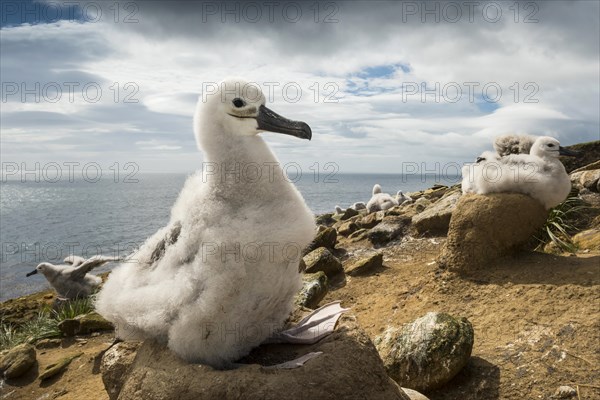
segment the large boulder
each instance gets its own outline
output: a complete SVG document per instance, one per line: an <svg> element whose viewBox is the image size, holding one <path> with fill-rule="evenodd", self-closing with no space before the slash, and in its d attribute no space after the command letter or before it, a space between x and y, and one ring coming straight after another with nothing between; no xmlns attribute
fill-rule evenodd
<svg viewBox="0 0 600 400"><path fill-rule="evenodd" d="M440 199L420 213L415 215L412 219L412 225L418 234L440 234L445 235L448 230L452 214L461 195L461 192L453 192L453 193Z"/></svg>
<svg viewBox="0 0 600 400"><path fill-rule="evenodd" d="M206 365L185 363L163 345L151 340L145 341L138 351L132 364L123 368L124 374L105 374L109 368L101 367L105 387L112 392L111 399L143 400L164 399L191 400L237 399L252 400L293 400L316 399L323 400L352 399L410 400L389 378L375 348L366 334L349 317L342 317L340 326L330 335L313 345L301 345L281 344L260 346L241 362L247 363L231 370L216 370ZM323 352L296 369L274 368L270 366L298 358L311 352ZM113 355L111 361L113 371L119 359ZM105 355L102 364L107 362Z"/></svg>
<svg viewBox="0 0 600 400"><path fill-rule="evenodd" d="M12 379L20 377L28 371L36 362L36 350L31 344L25 343L12 348L7 354L5 354L0 361L0 371L3 375L5 379Z"/></svg>
<svg viewBox="0 0 600 400"><path fill-rule="evenodd" d="M447 240L439 261L449 269L458 272L466 272L486 267L490 263L502 256L513 254L530 244L532 237L543 227L549 212L536 200L526 195L513 193L498 193L486 195L468 194L462 196L458 202L451 218Z"/></svg>
<svg viewBox="0 0 600 400"><path fill-rule="evenodd" d="M454 377L467 363L470 357L474 341L474 334L472 326L466 318L457 319L445 313L431 312L411 323L407 324L400 329L392 327L387 329L382 336L375 339L376 346L382 358L389 376L395 380L399 385L420 391L428 391L442 386Z"/></svg>
<svg viewBox="0 0 600 400"><path fill-rule="evenodd" d="M329 279L344 271L343 270L342 264L326 247L320 247L303 257L303 260L306 266L305 272L309 274L316 273L320 271L324 272Z"/></svg>
<svg viewBox="0 0 600 400"><path fill-rule="evenodd" d="M412 218L405 216L386 216L380 223L368 232L367 236L371 243L376 247L382 246L402 236L406 232Z"/></svg>

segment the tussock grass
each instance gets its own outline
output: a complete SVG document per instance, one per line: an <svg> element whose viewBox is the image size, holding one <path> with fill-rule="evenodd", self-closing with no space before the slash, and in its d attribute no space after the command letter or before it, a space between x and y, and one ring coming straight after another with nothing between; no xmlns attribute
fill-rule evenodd
<svg viewBox="0 0 600 400"><path fill-rule="evenodd" d="M66 301L54 309L46 307L38 311L37 315L32 319L18 326L0 320L0 350L8 349L26 342L33 343L42 339L60 337L61 333L58 327L59 323L67 319L72 319L80 315L86 314L93 311L94 298L90 297Z"/></svg>
<svg viewBox="0 0 600 400"><path fill-rule="evenodd" d="M546 244L553 242L561 251L573 253L577 251L577 246L572 242L571 235L577 230L571 221L575 220L584 210L588 208L580 198L572 194L565 201L554 208L550 212L547 221L537 237L539 242L538 249L543 249Z"/></svg>

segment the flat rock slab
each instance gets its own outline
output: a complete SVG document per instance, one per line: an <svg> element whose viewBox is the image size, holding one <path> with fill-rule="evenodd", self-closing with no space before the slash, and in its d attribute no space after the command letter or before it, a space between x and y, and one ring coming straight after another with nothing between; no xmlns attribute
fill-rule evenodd
<svg viewBox="0 0 600 400"><path fill-rule="evenodd" d="M368 275L382 268L383 264L383 254L379 252L373 251L353 258L347 265L345 269L346 274L350 276L361 276Z"/></svg>
<svg viewBox="0 0 600 400"><path fill-rule="evenodd" d="M129 373L102 377L106 386L114 392L110 399L145 400L173 399L184 400L242 399L247 400L294 400L317 399L322 400L353 399L410 400L388 377L381 360L368 336L348 317L343 317L340 326L330 335L314 345L262 345L243 360L246 364L232 370L216 370L206 365L185 363L163 345L151 340L145 341L137 353L132 365L126 369ZM294 369L277 369L270 366L300 357L311 352L324 352L319 356L308 361L301 367ZM113 369L116 357L112 354ZM115 388L120 388L119 393L114 393Z"/></svg>

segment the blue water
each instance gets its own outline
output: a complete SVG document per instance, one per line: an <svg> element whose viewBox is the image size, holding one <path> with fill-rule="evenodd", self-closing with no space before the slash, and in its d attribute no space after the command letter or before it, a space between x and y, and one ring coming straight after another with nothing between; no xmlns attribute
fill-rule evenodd
<svg viewBox="0 0 600 400"><path fill-rule="evenodd" d="M25 274L34 269L37 264L44 261L59 263L70 253L86 256L102 253L108 255L126 255L168 221L170 209L185 181L187 174L141 174L135 177L139 182L116 182L110 177L103 178L97 182L90 182L80 179L69 182L68 178L57 182L8 180L0 183L0 232L1 252L0 275L0 301L35 292L48 287L44 277L38 274L26 279ZM449 185L458 182L458 177L412 176L405 178L401 175L367 174L338 174L328 179L307 175L294 182L315 214L332 211L335 205L347 207L355 202L369 200L373 184L380 183L385 191L394 194L398 189L407 192L421 190L438 183ZM115 264L110 264L94 272L108 271Z"/></svg>

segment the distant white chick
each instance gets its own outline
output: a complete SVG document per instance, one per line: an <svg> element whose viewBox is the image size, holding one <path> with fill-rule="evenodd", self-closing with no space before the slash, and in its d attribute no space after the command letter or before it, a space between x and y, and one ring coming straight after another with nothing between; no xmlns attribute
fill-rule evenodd
<svg viewBox="0 0 600 400"><path fill-rule="evenodd" d="M313 214L294 185L290 183L273 153L258 133L265 131L282 133L304 139L311 139L311 130L306 123L286 119L265 107L265 97L259 88L241 79L228 79L221 83L217 91L199 100L194 120L196 139L204 155L204 164L210 167L188 179L172 210L169 224L148 239L132 257L134 262L123 264L113 271L99 294L96 306L99 313L115 324L118 338L154 338L167 343L168 347L186 361L204 363L217 368L225 368L280 330L293 308L294 297L302 285L298 266L302 250L313 240L316 230ZM247 165L265 167L258 173L248 178L230 171L244 171Z"/></svg>
<svg viewBox="0 0 600 400"><path fill-rule="evenodd" d="M410 196L406 195L401 191L398 191L395 198L399 205L401 205L406 202L412 202L413 200Z"/></svg>
<svg viewBox="0 0 600 400"><path fill-rule="evenodd" d="M100 277L89 273L92 269L100 266L112 261L118 261L119 257L113 257L97 255L86 260L78 256L70 255L64 259L65 265L56 265L46 262L41 263L32 271L26 274L27 277L34 275L41 272L62 299L72 299L86 297L92 294L102 281Z"/></svg>
<svg viewBox="0 0 600 400"><path fill-rule="evenodd" d="M356 202L349 208L351 208L357 211L361 210L366 209L366 204L363 202Z"/></svg>
<svg viewBox="0 0 600 400"><path fill-rule="evenodd" d="M382 188L379 184L375 184L372 191L372 196L366 206L368 214L377 211L386 210L398 205L398 202L391 195L382 192Z"/></svg>
<svg viewBox="0 0 600 400"><path fill-rule="evenodd" d="M566 199L571 189L571 183L563 165L558 158L561 155L575 156L577 154L560 146L559 140L549 137L538 137L534 143L529 154L510 155L505 157L500 157L492 152L486 152L479 158L477 163L463 167L463 177L462 188L465 193L471 192L481 194L508 192L513 192L526 194L536 199L547 209L554 207Z"/></svg>

